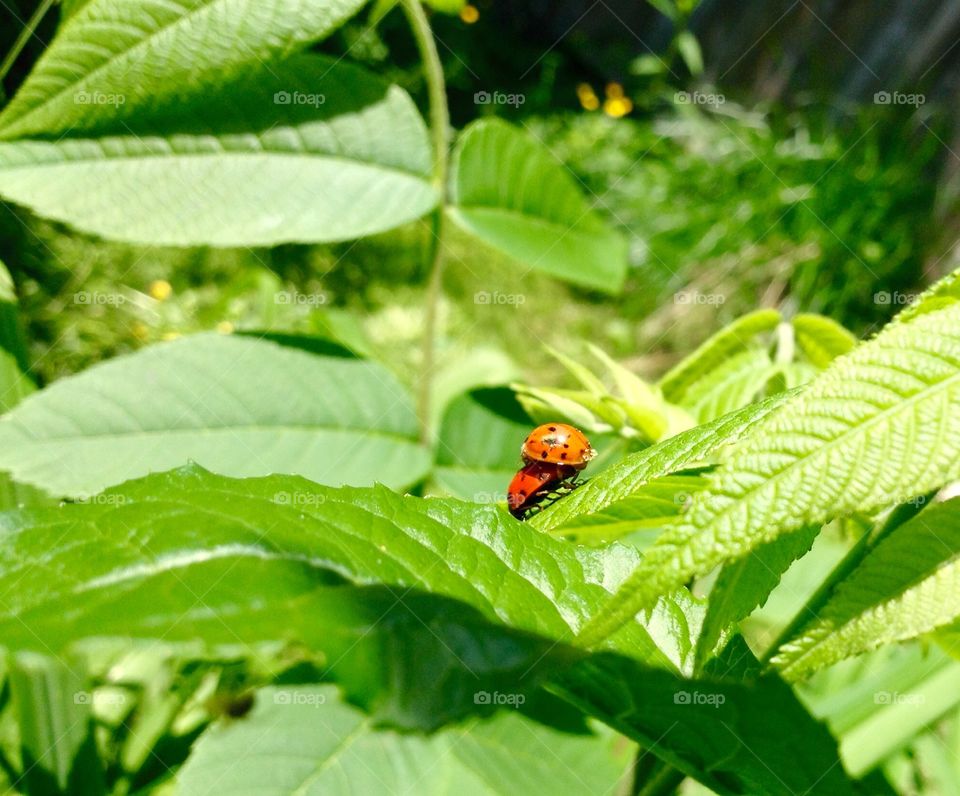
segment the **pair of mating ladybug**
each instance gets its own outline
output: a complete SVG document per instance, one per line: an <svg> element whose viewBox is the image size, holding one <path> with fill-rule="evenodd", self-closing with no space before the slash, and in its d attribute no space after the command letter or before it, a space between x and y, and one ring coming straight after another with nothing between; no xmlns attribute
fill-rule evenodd
<svg viewBox="0 0 960 796"><path fill-rule="evenodd" d="M545 500L556 497L569 491L577 485L577 476L597 454L583 433L572 426L560 423L548 423L535 428L521 446L521 455L524 465L512 479L507 492L509 510L513 516L522 519L532 510L540 507Z"/></svg>

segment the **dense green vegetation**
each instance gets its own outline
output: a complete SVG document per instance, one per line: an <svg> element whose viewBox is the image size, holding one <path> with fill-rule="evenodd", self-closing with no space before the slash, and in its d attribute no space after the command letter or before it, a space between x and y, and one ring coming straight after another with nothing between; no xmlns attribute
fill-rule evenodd
<svg viewBox="0 0 960 796"><path fill-rule="evenodd" d="M762 105L697 81L704 68L693 3L653 3L672 33L660 53L630 58L624 82L577 78L577 59L544 52L544 68L517 81L524 94L470 82L471 67L502 70L528 53L492 54L477 23L493 10L445 0L270 2L85 0L33 4L20 29L50 32L49 44L21 37L3 68L10 94L0 116L0 783L22 794L425 793L820 794L960 794L960 502L960 284L952 257L948 116L878 105L828 113L821 107ZM576 424L598 449L582 484L519 521L507 511L505 491L532 426L558 421Z"/></svg>

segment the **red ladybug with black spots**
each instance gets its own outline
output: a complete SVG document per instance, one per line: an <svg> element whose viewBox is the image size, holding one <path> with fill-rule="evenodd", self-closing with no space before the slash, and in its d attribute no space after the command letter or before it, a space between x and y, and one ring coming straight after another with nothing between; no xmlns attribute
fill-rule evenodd
<svg viewBox="0 0 960 796"><path fill-rule="evenodd" d="M573 426L560 423L550 423L537 427L525 440L521 449L521 457L525 463L512 480L507 491L509 511L518 519L524 519L529 513L542 507L545 501L551 502L576 487L578 474L596 454L585 435Z"/></svg>

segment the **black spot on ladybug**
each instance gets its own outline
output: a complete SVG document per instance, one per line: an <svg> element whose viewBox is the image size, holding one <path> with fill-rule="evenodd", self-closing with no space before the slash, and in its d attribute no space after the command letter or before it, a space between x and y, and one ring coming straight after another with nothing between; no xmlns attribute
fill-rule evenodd
<svg viewBox="0 0 960 796"><path fill-rule="evenodd" d="M543 453L542 451L541 458L543 459L547 458L548 453L545 450Z"/></svg>
<svg viewBox="0 0 960 796"><path fill-rule="evenodd" d="M564 448L569 448L569 444L565 443L563 445Z"/></svg>
<svg viewBox="0 0 960 796"><path fill-rule="evenodd" d="M554 432L557 430L555 426L550 426L549 429L549 431Z"/></svg>
<svg viewBox="0 0 960 796"><path fill-rule="evenodd" d="M568 454L565 452L564 452L559 455L562 457L560 458L565 460L566 459Z"/></svg>

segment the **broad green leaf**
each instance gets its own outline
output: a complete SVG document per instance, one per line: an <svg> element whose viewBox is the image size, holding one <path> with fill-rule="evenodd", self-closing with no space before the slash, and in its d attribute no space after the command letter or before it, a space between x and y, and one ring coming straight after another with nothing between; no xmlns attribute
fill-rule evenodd
<svg viewBox="0 0 960 796"><path fill-rule="evenodd" d="M519 261L524 267L537 269L559 278L610 293L620 292L628 268L626 241L591 209L571 175L538 142L506 123L495 119L486 119L472 123L460 136L452 165L450 214L457 224L486 243Z"/></svg>
<svg viewBox="0 0 960 796"><path fill-rule="evenodd" d="M296 56L244 76L212 94L178 102L172 108L154 110L98 135L0 143L0 194L41 214L105 237L148 244L237 246L269 245L289 241L338 241L365 236L416 219L436 205L437 195L429 181L430 157L425 125L408 95L355 66L316 56Z"/></svg>
<svg viewBox="0 0 960 796"><path fill-rule="evenodd" d="M502 509L451 499L403 497L383 487L332 489L292 475L235 480L190 467L130 482L81 503L49 509L27 509L0 515L0 591L16 583L0 613L0 639L15 648L45 644L55 650L86 636L128 636L182 641L206 638L239 645L306 635L308 643L343 643L343 638L329 638L338 618L361 628L371 609L355 605L345 585L384 587L394 605L412 589L463 603L486 620L557 641L568 640L638 563L638 552L620 546L601 551L569 545L513 519ZM670 667L692 654L688 643L666 632L656 642L679 651L657 649L649 634L682 608L666 599L654 614L649 632L635 623L613 640L636 657ZM317 612L293 607L299 601L308 606L317 599L330 603L322 626ZM282 623L276 623L277 610L262 602L289 604ZM58 543L69 533L70 545Z"/></svg>
<svg viewBox="0 0 960 796"><path fill-rule="evenodd" d="M9 664L9 682L19 727L23 773L17 784L19 790L28 796L55 796L61 794L72 796L96 796L107 793L94 739L91 706L91 693L85 689L84 679L75 661L64 661L31 652L12 655Z"/></svg>
<svg viewBox="0 0 960 796"><path fill-rule="evenodd" d="M712 654L723 635L733 624L747 617L758 607L764 605L769 595L780 582L781 576L796 560L808 552L820 530L819 526L810 526L800 532L784 536L757 547L747 556L723 567L710 592L703 630L698 642L698 656L702 661Z"/></svg>
<svg viewBox="0 0 960 796"><path fill-rule="evenodd" d="M456 399L449 407L440 430L433 478L447 491L456 496L482 503L495 503L506 500L506 489L512 477L521 465L520 447L530 430L531 423L511 390L504 388L489 388L475 390Z"/></svg>
<svg viewBox="0 0 960 796"><path fill-rule="evenodd" d="M767 399L707 424L701 425L627 457L591 479L583 486L537 515L529 522L545 532L568 524L577 517L598 512L632 494L653 480L714 458L723 447L737 440L784 401L788 394L781 394Z"/></svg>
<svg viewBox="0 0 960 796"><path fill-rule="evenodd" d="M676 521L694 493L705 485L704 478L694 475L677 475L659 478L637 489L633 494L594 513L578 515L566 523L550 529L552 535L582 544L598 545L620 540L642 549L648 546L666 526Z"/></svg>
<svg viewBox="0 0 960 796"><path fill-rule="evenodd" d="M430 454L416 442L418 429L410 398L392 375L378 365L349 358L317 356L297 349L247 337L204 334L150 347L96 366L30 396L0 420L0 470L10 471L15 479L59 495L86 497L111 484L194 461L216 472L238 476L294 471L321 483L368 485L378 481L400 489L422 480L430 465Z"/></svg>
<svg viewBox="0 0 960 796"><path fill-rule="evenodd" d="M797 345L813 365L818 368L826 368L836 357L847 353L853 349L857 342L856 337L841 325L827 317L813 314L799 314L791 320Z"/></svg>
<svg viewBox="0 0 960 796"><path fill-rule="evenodd" d="M722 365L733 355L755 346L757 336L776 328L781 319L779 311L764 309L745 315L710 338L668 372L661 380L660 386L667 400L684 406L687 393L695 383Z"/></svg>
<svg viewBox="0 0 960 796"><path fill-rule="evenodd" d="M269 687L257 691L254 709L243 721L214 725L203 734L178 778L178 793L187 796L248 792L264 796L309 796L365 793L472 794L487 796L527 793L575 794L612 792L630 762L631 745L617 744L614 733L574 734L544 726L510 709L489 720L474 721L428 736L377 729L367 715L341 702L336 688L329 685L294 688Z"/></svg>
<svg viewBox="0 0 960 796"><path fill-rule="evenodd" d="M365 4L362 0L316 0L307 4L293 0L186 0L180 4L148 0L90 0L68 18L23 85L0 116L0 137L9 139L33 136L73 136L96 128L124 129L121 122L139 116L143 110L186 95L213 98L217 88L243 71L269 63L326 36Z"/></svg>
<svg viewBox="0 0 960 796"><path fill-rule="evenodd" d="M850 656L862 653L884 644L918 636L949 624L960 617L960 499L954 499L929 508L893 531L870 551L855 570L838 585L816 617L782 645L773 661L788 679L801 679L818 669Z"/></svg>
<svg viewBox="0 0 960 796"><path fill-rule="evenodd" d="M591 625L586 638L599 638L659 596L727 561L741 558L754 548L781 535L857 511L870 512L930 491L960 476L960 305L953 304L889 326L875 338L837 361L808 386L760 422L711 477L711 487L695 498L685 524L667 532L647 554L626 588Z"/></svg>
<svg viewBox="0 0 960 796"><path fill-rule="evenodd" d="M774 674L760 674L756 661L740 638L700 678L684 680L664 671L644 670L634 662L605 653L596 654L558 675L552 688L590 715L598 718L721 795L763 794L767 796L794 796L801 793L850 794L854 792L839 762L836 743L823 725L811 718L788 686Z"/></svg>

